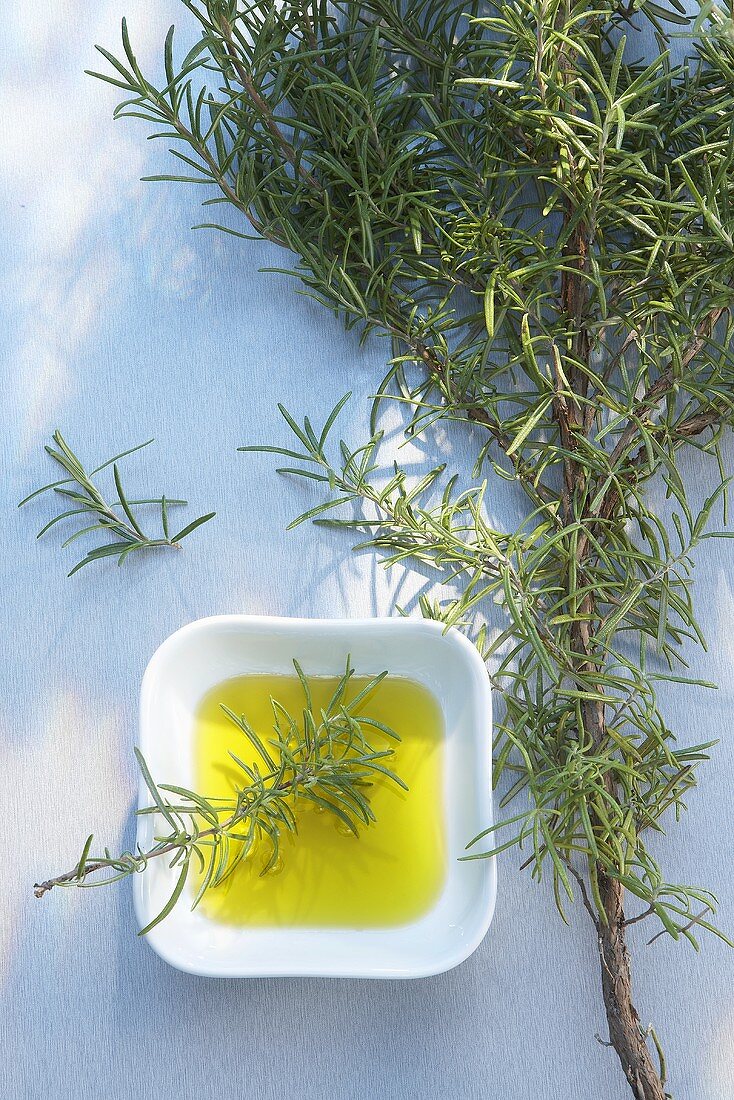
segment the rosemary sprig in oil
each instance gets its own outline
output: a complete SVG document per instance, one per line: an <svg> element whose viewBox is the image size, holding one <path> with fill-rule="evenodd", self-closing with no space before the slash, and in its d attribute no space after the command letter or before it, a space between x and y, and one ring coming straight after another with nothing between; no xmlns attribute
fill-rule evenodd
<svg viewBox="0 0 734 1100"><path fill-rule="evenodd" d="M46 445L45 450L69 476L35 490L20 502L19 508L46 491L53 491L73 506L53 517L38 533L39 538L64 519L81 517L83 522L62 544L63 549L80 537L98 531L112 537L114 541L106 541L90 550L69 572L70 577L87 564L108 557L116 557L120 566L133 551L164 546L178 547L183 539L215 516L214 512L202 515L171 535L168 508L187 504L185 500L164 497L136 499L129 499L123 490L118 465L119 460L148 446L153 440L135 446L109 459L88 473L77 456L67 444L60 431L56 430L53 435L54 446ZM160 508L161 535L157 537L145 534L134 508L156 504ZM108 502L93 481L93 477L111 466L117 498ZM87 519L94 521L86 524Z"/></svg>
<svg viewBox="0 0 734 1100"><path fill-rule="evenodd" d="M150 798L150 805L136 812L141 815L153 814L169 827L149 849L112 856L107 848L101 856L91 854L93 835L85 843L79 862L71 871L34 885L35 896L40 898L57 886L102 886L145 870L151 859L164 858L180 870L173 890L163 909L139 932L142 936L163 920L178 902L193 868L200 879L191 907L195 909L206 891L220 885L256 849L267 852L263 875L273 868L279 857L283 833L296 833L298 803L310 803L333 815L354 834L376 820L368 798L373 781L382 778L407 790L406 784L387 766L394 754L393 748L376 748L372 743L371 730L399 742L396 731L360 712L360 708L387 673L372 678L351 700L347 701L348 686L354 673L348 658L346 668L326 708L317 713L313 707L309 683L297 661L292 661L304 691L304 707L300 723L277 700L271 699L275 735L265 741L242 716L223 706L224 712L257 752L257 762L249 764L232 751L230 756L245 778L228 799L210 798L176 785L156 784L139 749L134 749Z"/></svg>

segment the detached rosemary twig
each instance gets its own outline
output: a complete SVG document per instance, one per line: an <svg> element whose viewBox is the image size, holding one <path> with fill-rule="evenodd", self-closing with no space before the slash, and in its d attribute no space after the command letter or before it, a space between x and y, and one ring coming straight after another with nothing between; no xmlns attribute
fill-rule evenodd
<svg viewBox="0 0 734 1100"><path fill-rule="evenodd" d="M149 440L115 456L88 473L65 441L60 431L56 430L53 436L54 446L46 445L45 450L63 469L69 476L35 490L20 502L19 507L51 489L74 506L54 517L37 533L39 538L60 521L73 517L91 518L95 521L79 528L61 544L64 548L81 536L97 531L114 537L114 541L104 543L90 550L69 572L70 577L84 566L103 557L117 556L119 566L132 551L162 546L178 547L183 539L214 516L214 512L200 516L171 536L169 526L168 508L172 506L186 505L186 500L165 498L128 499L124 493L117 464L119 460L149 445L154 440ZM162 537L151 537L145 534L132 507L156 504L160 509ZM111 465L117 498L108 504L91 478Z"/></svg>
<svg viewBox="0 0 734 1100"><path fill-rule="evenodd" d="M234 789L230 798L207 798L188 789L154 782L140 750L134 749L152 804L137 813L159 816L169 828L148 850L112 856L107 848L102 856L91 856L92 835L86 840L79 862L71 871L34 885L35 896L41 898L55 886L102 886L144 870L151 859L170 856L169 866L181 868L173 891L160 913L139 933L145 934L169 914L180 897L194 862L201 877L191 908L195 908L206 891L221 884L258 845L263 845L268 856L262 874L267 873L278 860L283 832L297 832L296 810L299 802L309 802L334 815L354 833L376 820L367 795L372 782L381 777L407 790L406 784L386 765L395 752L392 748L376 749L366 736L372 729L398 742L400 738L392 729L359 713L359 708L387 673L373 677L353 699L346 701L347 689L354 672L348 664L325 711L314 713L309 684L297 662L293 662L303 688L305 704L300 725L280 703L273 699L274 736L265 742L243 717L222 706L227 716L240 729L257 753L258 761L250 766L232 751L230 756L245 777L243 785ZM104 877L94 878L100 872L108 872Z"/></svg>

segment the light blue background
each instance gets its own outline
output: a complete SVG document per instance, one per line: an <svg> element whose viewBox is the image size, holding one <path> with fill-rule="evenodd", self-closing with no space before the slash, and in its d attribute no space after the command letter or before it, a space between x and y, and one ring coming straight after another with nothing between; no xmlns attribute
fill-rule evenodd
<svg viewBox="0 0 734 1100"><path fill-rule="evenodd" d="M189 230L201 218L195 189L140 184L137 178L166 164L165 150L145 143L141 125L110 122L114 93L83 75L95 42L117 45L119 17L127 13L142 62L153 67L169 20L187 21L173 0L56 1L41 5L7 5L2 20L0 107L0 215L5 246L2 279L2 533L3 659L0 663L0 746L4 795L0 917L0 1049L3 1053L3 1095L12 1100L230 1097L393 1098L623 1100L628 1094L614 1055L593 1038L604 1026L592 929L580 909L565 929L547 891L517 872L517 856L502 858L497 915L485 942L470 960L446 976L409 983L299 980L222 981L190 978L169 968L135 934L130 888L56 893L35 902L32 882L73 865L88 830L113 847L130 843L138 687L147 659L170 632L200 615L233 611L330 616L390 613L397 587L407 603L418 582L384 572L371 556L353 556L347 540L308 526L286 535L284 525L312 499L303 487L278 480L267 457L237 455L239 443L287 439L274 407L279 399L320 419L347 387L356 393L343 418L346 435L360 440L388 348L376 339L364 350L281 276L258 274L258 267L283 260L271 247ZM721 896L723 926L734 928L732 853L734 544L722 543L699 554L695 599L710 642L709 654L694 654L693 672L720 683L718 694L681 689L665 692L671 723L685 742L723 737L683 820L658 847L671 875L710 886ZM50 514L47 499L18 512L15 503L54 473L41 447L57 425L90 463L153 435L157 444L125 464L130 490L186 495L198 513L216 508L218 518L190 539L182 552L133 557L121 571L105 562L66 581L72 559L54 535L36 544L34 534ZM668 1055L677 1100L726 1100L734 1095L734 953L709 938L700 956L665 939L645 948L645 924L634 937L636 992L642 1019L655 1021ZM438 441L458 463L474 443L459 429ZM499 522L511 522L516 504L497 487L490 506ZM705 487L709 474L704 460L688 456L687 475ZM402 456L420 467L424 456L418 448Z"/></svg>

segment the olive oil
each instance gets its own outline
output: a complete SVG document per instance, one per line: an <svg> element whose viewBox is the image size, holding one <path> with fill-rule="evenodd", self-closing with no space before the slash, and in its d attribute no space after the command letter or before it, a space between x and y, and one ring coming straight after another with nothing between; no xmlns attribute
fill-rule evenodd
<svg viewBox="0 0 734 1100"><path fill-rule="evenodd" d="M206 891L200 904L205 916L222 923L247 926L387 927L414 920L428 910L439 895L447 869L442 786L443 726L439 704L426 688L410 680L387 676L361 705L360 712L390 727L402 737L399 744L384 737L385 746L396 749L389 765L409 787L408 792L379 778L367 794L377 820L355 837L334 816L302 800L295 807L299 832L284 835L276 868L262 875L265 854L254 850L221 885ZM253 747L220 708L222 703L243 716L263 739L273 735L272 696L297 719L304 706L302 686L296 676L248 675L225 681L208 693L197 710L195 736L195 788L208 797L227 797L243 777L229 755L230 749L248 764L255 762ZM338 678L310 678L314 714L326 705L337 685ZM369 680L353 676L347 698L354 697Z"/></svg>

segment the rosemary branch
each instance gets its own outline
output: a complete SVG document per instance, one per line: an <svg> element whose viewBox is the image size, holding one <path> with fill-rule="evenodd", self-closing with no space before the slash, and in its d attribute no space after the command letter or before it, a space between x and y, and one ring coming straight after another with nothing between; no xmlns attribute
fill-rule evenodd
<svg viewBox="0 0 734 1100"><path fill-rule="evenodd" d="M692 552L708 537L719 510L726 524L730 481L720 447L723 431L734 426L734 151L734 40L730 10L706 4L692 30L689 59L675 63L665 49L666 30L691 23L680 0L601 0L465 0L339 0L335 11L316 0L298 0L275 6L268 0L182 0L201 26L199 50L176 69L167 39L166 90L142 78L127 39L113 79L133 97L120 109L158 122L172 112L191 139L184 157L194 180L233 190L238 208L295 256L289 269L310 296L360 331L390 337L394 354L376 401L399 400L411 435L469 419L481 427L469 489L442 462L420 480L397 465L381 470L375 417L365 446L326 448L339 405L317 435L309 422L284 413L297 443L264 447L288 458L284 472L314 481L325 499L299 516L355 532L390 563L431 562L454 584L454 597L421 601L423 613L472 631L505 703L495 736L495 781L510 780L503 805L521 797L480 855L526 846L525 865L537 880L550 879L560 914L578 891L593 923L611 1042L636 1100L665 1100L665 1073L655 1032L642 1031L632 998L625 904L659 922L662 933L698 946L698 930L715 931L711 892L669 879L652 853L649 836L680 815L711 745L679 744L657 700L659 681L712 686L687 675L686 645L706 643L691 594ZM697 506L677 462L684 446L712 456L712 485ZM523 513L514 530L499 530L484 502L499 479L515 488ZM637 60L624 35L633 20L652 29L659 51L649 61ZM664 513L645 493L646 483L655 476L668 494ZM506 619L491 641L486 621L498 602Z"/></svg>

